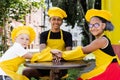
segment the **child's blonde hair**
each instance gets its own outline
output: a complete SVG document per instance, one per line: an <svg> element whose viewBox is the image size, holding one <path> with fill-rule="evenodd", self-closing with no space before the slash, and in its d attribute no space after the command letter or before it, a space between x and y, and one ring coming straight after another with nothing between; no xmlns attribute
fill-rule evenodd
<svg viewBox="0 0 120 80"><path fill-rule="evenodd" d="M13 42L15 42L15 38L21 34L28 34L30 37L30 43L35 39L36 35L36 34L33 28L29 26L19 26L15 28L14 28L11 33L11 38Z"/></svg>

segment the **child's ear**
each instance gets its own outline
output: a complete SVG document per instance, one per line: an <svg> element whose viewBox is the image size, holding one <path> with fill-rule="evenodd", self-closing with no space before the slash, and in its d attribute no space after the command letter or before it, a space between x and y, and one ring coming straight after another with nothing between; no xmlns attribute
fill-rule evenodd
<svg viewBox="0 0 120 80"><path fill-rule="evenodd" d="M105 23L102 23L103 29L105 29L106 25Z"/></svg>
<svg viewBox="0 0 120 80"><path fill-rule="evenodd" d="M16 37L15 36L14 41L16 41Z"/></svg>

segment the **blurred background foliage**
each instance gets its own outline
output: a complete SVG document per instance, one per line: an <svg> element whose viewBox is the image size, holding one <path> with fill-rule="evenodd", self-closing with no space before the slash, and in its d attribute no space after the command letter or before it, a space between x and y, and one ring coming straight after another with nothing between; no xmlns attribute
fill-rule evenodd
<svg viewBox="0 0 120 80"><path fill-rule="evenodd" d="M0 26L3 26L4 22L4 20L9 20L9 18L16 19L14 20L19 20L23 21L26 14L30 13L31 9L32 8L36 8L45 7L44 2L44 0L39 0L41 1L37 2L30 0L32 1L28 0L0 0Z"/></svg>

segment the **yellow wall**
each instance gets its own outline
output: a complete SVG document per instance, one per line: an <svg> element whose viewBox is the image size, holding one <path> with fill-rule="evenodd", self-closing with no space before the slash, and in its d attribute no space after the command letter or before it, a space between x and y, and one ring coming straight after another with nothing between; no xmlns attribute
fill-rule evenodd
<svg viewBox="0 0 120 80"><path fill-rule="evenodd" d="M102 9L110 11L112 14L112 16L111 20L115 28L114 31L110 32L106 32L106 34L110 39L113 45L114 44L120 44L120 0L102 0Z"/></svg>

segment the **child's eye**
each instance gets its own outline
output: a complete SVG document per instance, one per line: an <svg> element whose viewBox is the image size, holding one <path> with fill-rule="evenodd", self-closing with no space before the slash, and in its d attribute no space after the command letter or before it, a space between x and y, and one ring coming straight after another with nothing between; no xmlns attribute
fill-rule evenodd
<svg viewBox="0 0 120 80"><path fill-rule="evenodd" d="M29 39L25 39L28 40L29 42Z"/></svg>
<svg viewBox="0 0 120 80"><path fill-rule="evenodd" d="M20 38L23 39L25 38Z"/></svg>

